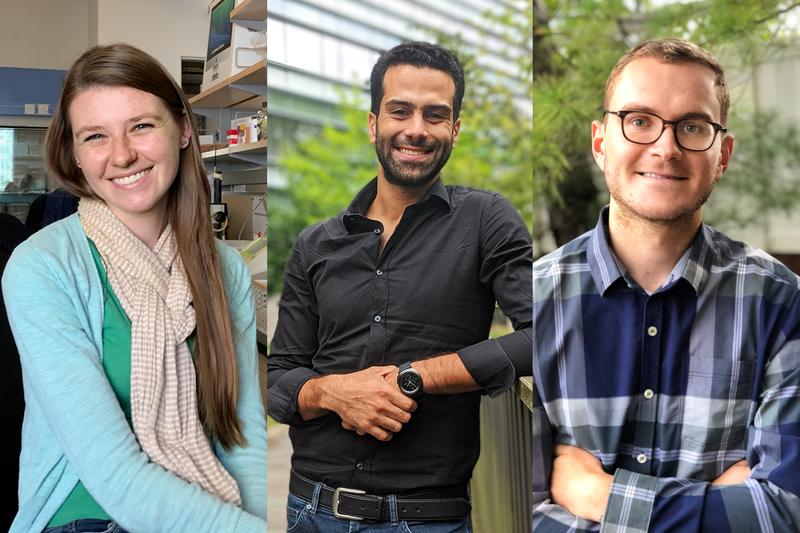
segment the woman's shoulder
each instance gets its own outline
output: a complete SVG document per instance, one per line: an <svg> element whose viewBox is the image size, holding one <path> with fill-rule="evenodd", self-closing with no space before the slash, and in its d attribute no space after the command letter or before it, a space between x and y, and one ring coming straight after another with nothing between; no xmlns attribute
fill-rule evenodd
<svg viewBox="0 0 800 533"><path fill-rule="evenodd" d="M247 267L240 253L233 247L215 238L215 244L221 267L223 276L227 282L238 280L247 271Z"/></svg>
<svg viewBox="0 0 800 533"><path fill-rule="evenodd" d="M66 269L82 268L87 258L91 259L87 240L81 226L77 213L51 224L33 234L15 249L6 268L21 268L23 272L46 263L51 266L58 265Z"/></svg>
<svg viewBox="0 0 800 533"><path fill-rule="evenodd" d="M75 246L85 240L85 235L83 232L78 213L74 214L46 226L33 234L25 241L20 246L38 249L44 252L56 253L63 253L69 250L74 250Z"/></svg>
<svg viewBox="0 0 800 533"><path fill-rule="evenodd" d="M226 242L215 238L215 244L217 252L224 263L230 265L236 265L241 260L241 256L237 250L232 246L225 243Z"/></svg>
<svg viewBox="0 0 800 533"><path fill-rule="evenodd" d="M90 251L88 241L76 216L71 216L44 228L30 237L16 248L8 262L2 276L3 295L9 312L26 313L33 320L41 320L41 315L36 319L36 313L50 312L60 303L71 309L79 307L95 310L102 306L99 276Z"/></svg>

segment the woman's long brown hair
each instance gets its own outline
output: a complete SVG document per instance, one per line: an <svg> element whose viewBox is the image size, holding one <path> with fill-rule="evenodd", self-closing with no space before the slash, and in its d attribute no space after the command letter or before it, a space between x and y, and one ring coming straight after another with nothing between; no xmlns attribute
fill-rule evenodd
<svg viewBox="0 0 800 533"><path fill-rule="evenodd" d="M238 393L237 367L234 348L232 327L210 220L210 189L199 146L193 112L184 94L163 66L155 59L141 50L126 44L113 44L90 48L75 62L69 71L46 138L46 158L49 171L59 178L68 191L80 197L96 197L76 164L68 109L76 95L87 88L101 86L134 88L157 96L163 101L179 125L186 117L192 129L190 145L181 151L178 175L168 192L168 219L172 225L191 289L197 324L194 362L197 374L199 415L205 429L226 448L245 444L236 410Z"/></svg>

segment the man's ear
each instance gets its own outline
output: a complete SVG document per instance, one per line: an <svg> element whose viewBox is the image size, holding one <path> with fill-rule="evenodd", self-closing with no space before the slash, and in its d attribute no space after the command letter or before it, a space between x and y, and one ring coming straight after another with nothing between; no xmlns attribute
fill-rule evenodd
<svg viewBox="0 0 800 533"><path fill-rule="evenodd" d="M592 153L595 161L601 171L604 171L605 149L604 140L605 142L605 131L603 122L595 120L593 121L591 126L592 146Z"/></svg>
<svg viewBox="0 0 800 533"><path fill-rule="evenodd" d="M457 140L459 136L461 123L460 116L454 123L452 132L451 137L451 143L453 147L455 147Z"/></svg>
<svg viewBox="0 0 800 533"><path fill-rule="evenodd" d="M376 141L376 129L377 117L374 113L370 112L368 116L368 124L370 140L370 143L374 145Z"/></svg>
<svg viewBox="0 0 800 533"><path fill-rule="evenodd" d="M734 135L726 133L723 136L721 140L721 154L717 170L717 181L724 173L728 166L733 153L734 141Z"/></svg>

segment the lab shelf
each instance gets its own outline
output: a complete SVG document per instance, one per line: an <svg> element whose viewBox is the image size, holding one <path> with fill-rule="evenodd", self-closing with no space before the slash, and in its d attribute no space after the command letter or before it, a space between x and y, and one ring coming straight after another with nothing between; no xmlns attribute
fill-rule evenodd
<svg viewBox="0 0 800 533"><path fill-rule="evenodd" d="M268 144L266 139L260 141L205 151L202 155L205 162L213 162L216 156L217 163L243 163L247 166L265 167L267 163Z"/></svg>
<svg viewBox="0 0 800 533"><path fill-rule="evenodd" d="M258 110L267 94L267 77L266 60L262 60L245 70L218 83L188 100L193 108L203 109L218 108L235 108L245 110Z"/></svg>

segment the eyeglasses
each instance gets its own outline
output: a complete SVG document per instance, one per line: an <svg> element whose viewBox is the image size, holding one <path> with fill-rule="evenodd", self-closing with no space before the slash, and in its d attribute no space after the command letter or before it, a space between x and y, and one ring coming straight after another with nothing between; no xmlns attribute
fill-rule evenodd
<svg viewBox="0 0 800 533"><path fill-rule="evenodd" d="M680 147L687 150L700 152L708 150L713 144L719 131L727 132L727 128L717 123L701 118L688 118L672 121L664 119L654 114L641 111L613 111L605 110L603 114L612 114L620 117L622 132L625 139L633 143L645 145L655 143L661 136L668 125L672 125L675 139Z"/></svg>

